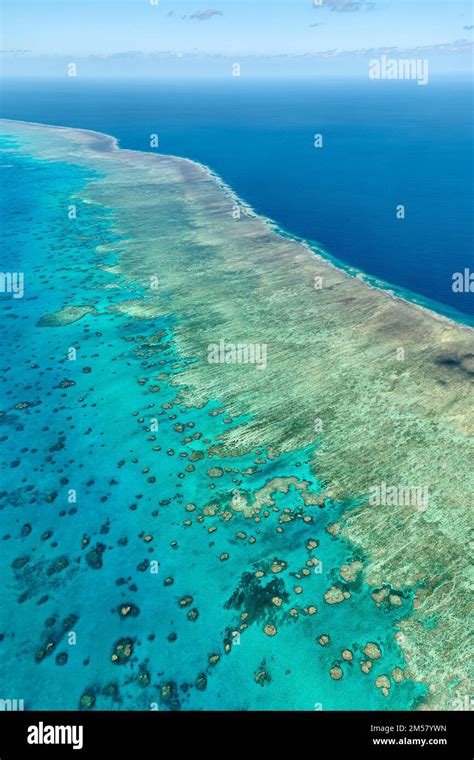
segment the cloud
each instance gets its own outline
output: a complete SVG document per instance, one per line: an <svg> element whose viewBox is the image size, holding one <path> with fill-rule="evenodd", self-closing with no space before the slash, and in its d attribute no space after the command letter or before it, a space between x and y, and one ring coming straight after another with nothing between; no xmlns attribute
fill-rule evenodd
<svg viewBox="0 0 474 760"><path fill-rule="evenodd" d="M361 10L371 10L375 7L375 3L371 0L327 0L327 5L331 11L340 12L355 12Z"/></svg>
<svg viewBox="0 0 474 760"><path fill-rule="evenodd" d="M207 20L215 16L222 16L223 14L221 11L212 9L205 9L207 10L198 11L188 17L194 19L201 21Z"/></svg>
<svg viewBox="0 0 474 760"><path fill-rule="evenodd" d="M421 55L427 55L439 53L443 54L462 53L468 53L472 54L474 51L474 44L469 40L463 38L446 43L440 43L424 46L405 48L396 46L342 51L342 52L360 55L379 55L384 54L398 56L408 56L415 57Z"/></svg>

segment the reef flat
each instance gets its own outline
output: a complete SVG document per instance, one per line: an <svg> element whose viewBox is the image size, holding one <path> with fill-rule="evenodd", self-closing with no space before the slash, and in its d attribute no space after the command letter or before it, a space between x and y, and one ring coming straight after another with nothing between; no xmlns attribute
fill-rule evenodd
<svg viewBox="0 0 474 760"><path fill-rule="evenodd" d="M82 306L67 306L60 311L46 315L40 319L38 325L43 327L50 326L62 326L67 325L79 320L88 313L95 313L94 307Z"/></svg>
<svg viewBox="0 0 474 760"><path fill-rule="evenodd" d="M256 521L270 520L273 509L278 515L278 531L287 521L315 527L312 512L326 512L329 505L339 505L317 536L301 533L310 572L318 558L311 550L326 541L347 547L340 568L330 567L318 594L299 609L287 598L288 588L277 582L290 563L284 532L279 555L261 550L261 564L229 597L226 609L240 611L243 642L249 623L258 622L267 641L293 640L281 617L287 606L291 618L317 619L322 607L336 614L353 601L356 579L361 572L374 610L387 615L400 606L399 618L393 618L394 646L404 653L405 666L376 671L379 653L369 626L375 625L366 606L357 607L365 645L342 647L340 657L324 663L332 682L343 681L357 650L362 674L375 677L377 689L388 699L400 681L425 685L425 691L411 694L411 704L429 709L451 709L473 690L469 679L470 639L466 620L470 611L469 511L474 491L474 392L474 332L470 329L371 286L331 265L319 253L279 232L269 221L257 216L205 167L185 159L118 149L113 138L91 132L4 121L3 130L16 141L15 151L44 162L73 165L93 175L77 193L78 201L113 215L112 239L96 246L97 266L140 292L124 296L105 306L108 313L137 323L170 320L176 353L168 373L175 398L164 403L194 410L213 408L212 418L225 422L200 450L204 461L203 477L219 484L227 463L243 472L262 464L261 481L247 494L245 477L228 492L228 498L187 503L187 519L191 525L194 506L202 520L241 521L235 540L245 542ZM223 341L232 346L265 346L265 367L239 360L209 362L209 348ZM387 497L374 503L369 494L389 489L420 489L429 496L420 504ZM133 641L119 639L112 656L121 664L133 654ZM256 684L267 689L269 662L254 671ZM143 359L162 339L156 336L141 340ZM319 624L317 646L324 650L333 637ZM299 567L293 594L301 595L306 577ZM309 462L306 471L292 481L294 465ZM178 702L173 686L165 683L166 701ZM222 546L218 561L226 565L233 552ZM210 677L198 678L196 690L209 689ZM266 587L254 587L261 577L275 577ZM68 315L77 297L57 310ZM94 304L100 320L106 318L101 304ZM182 608L192 604L192 595L184 595ZM95 315L84 312L78 325ZM101 561L98 547L90 562ZM232 570L236 577L247 559ZM70 329L69 319L55 326ZM273 605L275 615L261 614ZM291 506L301 504L296 518ZM281 460L281 472L271 472Z"/></svg>

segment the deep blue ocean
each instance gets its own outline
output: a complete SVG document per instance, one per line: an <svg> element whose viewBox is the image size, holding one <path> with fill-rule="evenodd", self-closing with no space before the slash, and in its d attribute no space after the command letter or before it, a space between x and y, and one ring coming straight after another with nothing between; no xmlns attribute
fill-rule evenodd
<svg viewBox="0 0 474 760"><path fill-rule="evenodd" d="M392 285L438 303L440 312L452 309L474 316L473 294L452 292L452 274L467 268L474 269L472 160L473 156L472 85L466 81L444 80L422 87L413 82L298 81L246 81L238 78L203 82L93 81L78 77L51 81L7 81L3 86L2 117L97 130L116 136L123 147L150 151L150 134L159 135L159 152L186 156L208 165L248 203L292 234L318 243L334 257ZM314 148L314 134L323 136L323 148ZM400 203L405 207L405 219L397 219L396 209Z"/></svg>

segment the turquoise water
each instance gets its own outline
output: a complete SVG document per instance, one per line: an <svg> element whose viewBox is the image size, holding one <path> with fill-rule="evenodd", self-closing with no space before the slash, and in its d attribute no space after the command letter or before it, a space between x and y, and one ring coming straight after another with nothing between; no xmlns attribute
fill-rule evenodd
<svg viewBox="0 0 474 760"><path fill-rule="evenodd" d="M411 591L403 593L401 607L376 607L364 582L344 583L338 573L342 564L361 558L350 544L324 530L350 505L327 501L320 507L307 507L295 487L274 496L274 504L255 521L238 514L226 520L235 488L250 498L273 477L307 479L315 493L322 489L309 467L311 449L270 459L264 449L239 457L189 459L193 452L206 452L223 431L246 420L228 420L212 400L201 409L183 407L179 400L179 372L193 357L178 357L173 341L173 325L180 317L137 321L112 310L117 302L142 296L139 288L104 268L114 266L114 255L97 253L97 245L120 244L113 212L80 201L76 195L91 177L91 172L68 164L40 162L16 153L9 137L2 139L2 168L10 191L1 195L1 214L7 225L0 270L25 272L25 298L1 297L0 534L3 540L0 591L0 697L24 699L26 709L76 709L85 693L98 709L411 709L425 693L425 686L407 681L393 685L387 698L373 685L377 676L406 665L394 640L395 624L410 609ZM66 305L93 305L97 313L64 327L39 327L38 320ZM378 643L383 653L368 676L360 671L361 650L369 640ZM342 603L328 606L322 596L334 583L352 595ZM122 665L111 660L115 644L122 639L132 643L133 652ZM302 579L294 576L316 556L322 569ZM344 678L335 682L328 673L333 665L341 665ZM288 563L282 572L273 574L270 564L278 558ZM199 517L205 504L217 504L217 514ZM341 649L352 649L354 661L342 662ZM292 510L293 521L279 523L283 509ZM68 219L69 204L77 205L77 220ZM279 631L271 638L262 631L267 623ZM330 643L323 648L316 638L329 633ZM223 469L219 478L206 474L210 467ZM236 637L245 610L247 627ZM319 542L313 552L306 548L310 538ZM315 615L304 614L309 604L318 607ZM179 602L188 595L194 598L185 608ZM278 609L270 600L276 595L283 600ZM212 654L221 656L216 665L208 664ZM78 352L74 361L68 359L72 346ZM125 618L118 613L123 606L131 609Z"/></svg>

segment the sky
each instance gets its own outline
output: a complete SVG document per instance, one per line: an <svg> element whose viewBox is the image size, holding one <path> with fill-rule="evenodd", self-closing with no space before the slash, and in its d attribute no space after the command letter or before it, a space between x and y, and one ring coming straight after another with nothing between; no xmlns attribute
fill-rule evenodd
<svg viewBox="0 0 474 760"><path fill-rule="evenodd" d="M443 56L451 52L455 55L471 40L474 27L471 3L466 0L3 0L2 58L8 62L58 56L74 60L95 56L106 57L134 52L142 54L164 54L180 57L199 54L209 56L255 56L259 57L316 55L326 51L341 52L390 47L404 50L444 45Z"/></svg>

